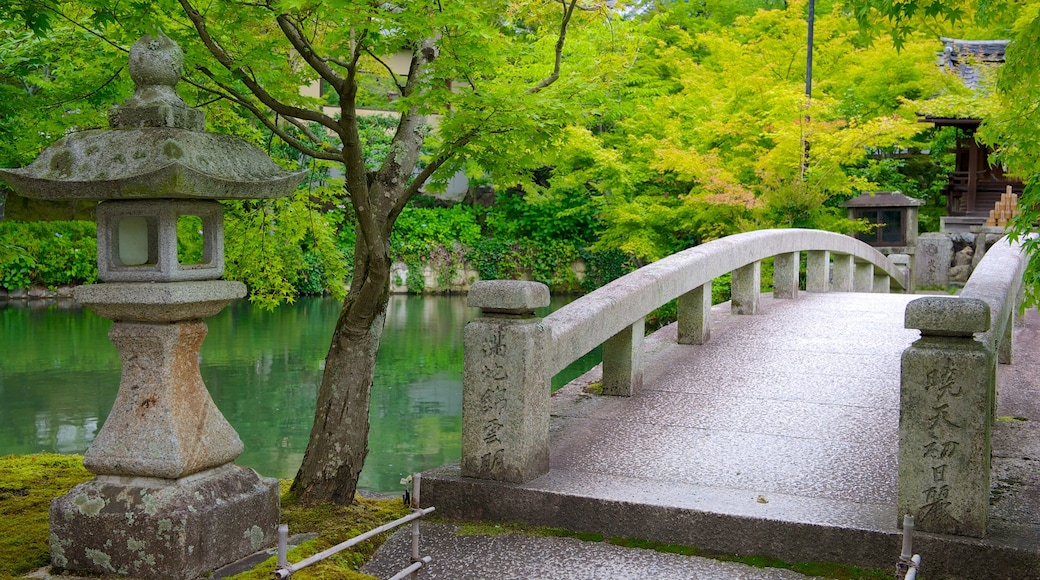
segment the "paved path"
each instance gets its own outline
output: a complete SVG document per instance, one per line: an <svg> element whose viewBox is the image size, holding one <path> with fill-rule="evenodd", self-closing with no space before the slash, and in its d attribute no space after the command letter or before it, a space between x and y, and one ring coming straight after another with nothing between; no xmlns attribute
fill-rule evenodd
<svg viewBox="0 0 1040 580"><path fill-rule="evenodd" d="M919 334L903 328L904 305L917 296L843 293L804 294L797 300L775 301L765 295L759 316L731 316L724 305L714 308L710 342L701 346L676 345L673 326L648 339L643 388L630 398L594 397L581 393L582 384L599 378L592 372L553 397L551 472L522 486L459 478L457 464L427 473L423 497L449 517L516 521L691 545L714 550L779 556L789 560L829 560L886 568L899 556L899 541L895 508L900 354ZM1000 414L1026 417L1033 421L997 424L994 428L994 502L986 542L920 535L921 551L944 571L961 567L970 578L979 574L960 558L1008 557L1024 551L1031 559L1040 553L1040 435L1040 392L1035 383L1040 322L1034 312L1019 341L1016 366L1002 368Z"/></svg>
<svg viewBox="0 0 1040 580"><path fill-rule="evenodd" d="M431 564L419 574L421 579L462 580L760 580L803 580L809 577L785 569L752 567L744 564L658 552L645 549L621 547L602 542L593 542L572 538L537 537L514 533L495 535L458 535L456 525L440 523L423 523L421 527L423 555L432 554ZM382 578L390 578L408 564L410 556L410 533L406 530L396 534L382 546L373 561L362 568L363 572Z"/></svg>

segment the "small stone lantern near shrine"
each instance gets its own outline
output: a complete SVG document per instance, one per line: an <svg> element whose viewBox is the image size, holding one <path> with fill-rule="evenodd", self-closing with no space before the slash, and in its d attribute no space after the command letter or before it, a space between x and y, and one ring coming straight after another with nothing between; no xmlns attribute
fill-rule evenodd
<svg viewBox="0 0 1040 580"><path fill-rule="evenodd" d="M218 199L274 198L292 193L304 174L285 172L257 148L234 137L204 132L204 112L186 106L175 90L183 66L183 52L169 37L144 36L130 50L129 69L136 86L135 95L109 112L110 130L77 131L54 143L25 169L0 170L0 176L21 196L48 200L69 199L104 200L97 206L99 284L76 287L75 299L114 323L108 335L121 354L122 377L113 408L84 457L84 465L97 476L53 501L50 510L50 557L55 568L94 574L118 574L151 579L192 579L274 543L279 515L278 481L260 477L255 471L233 464L244 448L240 438L213 403L199 372L199 348L208 330L203 320L246 294L243 283L223 280L223 217ZM201 223L203 254L200 263L181 263L178 258L177 224L186 215Z"/></svg>
<svg viewBox="0 0 1040 580"><path fill-rule="evenodd" d="M847 201L841 205L847 208L849 219L864 219L877 226L872 232L858 234L857 238L877 248L894 248L893 253L902 253L903 248L916 246L918 235L918 207L924 204L923 201L905 196L900 191L881 191L879 192L868 192Z"/></svg>
<svg viewBox="0 0 1040 580"><path fill-rule="evenodd" d="M919 206L924 205L923 201L905 196L900 191L880 191L878 192L866 192L841 204L848 209L848 219L865 219L868 223L877 225L872 231L858 234L856 237L874 247L910 274L911 285L916 278L918 241Z"/></svg>

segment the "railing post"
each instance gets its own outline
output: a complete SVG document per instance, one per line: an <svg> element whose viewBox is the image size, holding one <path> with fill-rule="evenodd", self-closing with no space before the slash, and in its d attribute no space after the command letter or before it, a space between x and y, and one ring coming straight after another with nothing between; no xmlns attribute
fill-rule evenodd
<svg viewBox="0 0 1040 580"><path fill-rule="evenodd" d="M830 281L830 255L829 251L823 250L809 250L807 254L806 291L812 293L825 293L829 291Z"/></svg>
<svg viewBox="0 0 1040 580"><path fill-rule="evenodd" d="M467 324L464 333L462 456L461 469L462 476L519 483L527 482L549 471L549 416L550 378L547 370L551 364L551 331L534 314L535 309L549 305L549 292L544 283L498 280L476 282L468 294L468 305L482 308L482 316Z"/></svg>
<svg viewBox="0 0 1040 580"><path fill-rule="evenodd" d="M1012 364L1013 360L1014 344L1014 330L1017 316L1014 309L1008 316L1003 335L998 343L997 354L999 364ZM1017 310L1017 304L1012 306Z"/></svg>
<svg viewBox="0 0 1040 580"><path fill-rule="evenodd" d="M733 314L744 315L752 315L757 314L759 304L761 288L761 261L757 261L732 271L731 294L731 309Z"/></svg>
<svg viewBox="0 0 1040 580"><path fill-rule="evenodd" d="M868 293L873 292L874 276L874 267L872 263L868 262L856 262L855 267L853 283L853 291L858 292L863 292Z"/></svg>
<svg viewBox="0 0 1040 580"><path fill-rule="evenodd" d="M915 272L917 261L913 255L907 254L890 254L888 257L890 263L895 267L896 271L900 272L904 275L905 285L903 292L908 293L914 293L916 272Z"/></svg>
<svg viewBox="0 0 1040 580"><path fill-rule="evenodd" d="M603 374L602 378L603 386L602 391L603 395L622 396L631 396L635 390L641 388L643 371L642 360L645 319L641 319L624 329L603 343Z"/></svg>
<svg viewBox="0 0 1040 580"><path fill-rule="evenodd" d="M833 290L837 292L849 292L853 290L854 267L854 256L847 254L835 254L833 260Z"/></svg>
<svg viewBox="0 0 1040 580"><path fill-rule="evenodd" d="M774 258L774 299L797 299L799 292L799 282L800 252L794 252L776 255Z"/></svg>
<svg viewBox="0 0 1040 580"><path fill-rule="evenodd" d="M694 344L698 345L707 343L710 336L710 314L712 306L712 281L706 283L679 297L677 308L678 344Z"/></svg>
<svg viewBox="0 0 1040 580"><path fill-rule="evenodd" d="M899 433L898 488L898 514L913 514L917 529L930 532L978 537L985 535L990 491L990 431L995 375L994 354L982 343L974 340L973 334L990 328L990 307L982 300L950 297L927 297L911 301L906 308L905 326L921 330L921 338L904 351L902 356Z"/></svg>
<svg viewBox="0 0 1040 580"><path fill-rule="evenodd" d="M873 281L872 291L875 293L889 293L891 288L891 279L887 273L882 270L880 274L875 271Z"/></svg>

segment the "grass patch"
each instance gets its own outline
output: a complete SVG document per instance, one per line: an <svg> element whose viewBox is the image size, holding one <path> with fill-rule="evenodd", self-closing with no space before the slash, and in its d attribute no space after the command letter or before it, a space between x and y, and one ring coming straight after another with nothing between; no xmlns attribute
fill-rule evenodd
<svg viewBox="0 0 1040 580"><path fill-rule="evenodd" d="M951 295L959 294L961 287L953 285L921 285L916 287L916 292L944 292Z"/></svg>
<svg viewBox="0 0 1040 580"><path fill-rule="evenodd" d="M754 555L746 556L705 551L693 547L676 544L669 544L637 538L612 537L607 542L618 546L647 549L659 552L709 558L721 561L740 563L757 568L776 568L792 570L803 575L848 580L891 579L892 573L883 571L867 569L830 562L816 562L792 563L776 558Z"/></svg>
<svg viewBox="0 0 1040 580"><path fill-rule="evenodd" d="M74 455L41 454L33 455L0 457L0 521L4 522L5 533L0 535L0 579L16 578L49 564L48 513L50 500L66 493L75 485L94 477L82 465L82 457ZM345 540L408 514L409 510L400 499L374 499L360 498L351 506L330 505L304 506L287 494L291 481L281 481L281 521L288 524L291 534L317 532L321 536L289 550L289 562L296 562ZM293 579L336 579L353 580L374 578L358 572L392 531L352 547L321 563L305 569L293 575ZM277 557L272 557L253 570L234 576L236 580L271 579Z"/></svg>
<svg viewBox="0 0 1040 580"><path fill-rule="evenodd" d="M596 395L602 395L603 389L603 383L600 381L594 381L585 386L582 390L586 393Z"/></svg>
<svg viewBox="0 0 1040 580"><path fill-rule="evenodd" d="M997 420L1002 422L1013 423L1026 422L1030 420L1027 417L1017 416L997 416Z"/></svg>
<svg viewBox="0 0 1040 580"><path fill-rule="evenodd" d="M284 480L282 486L281 521L289 526L290 534L317 532L320 536L288 551L289 562L296 562L374 528L404 516L411 512L400 499L371 499L358 497L353 505L347 506L324 504L313 506L302 505L287 493L291 481ZM394 531L391 531L356 545L320 563L293 574L293 579L336 579L351 580L375 578L357 570L370 560L375 551ZM231 577L236 580L268 580L272 577L277 558L273 556L251 571Z"/></svg>

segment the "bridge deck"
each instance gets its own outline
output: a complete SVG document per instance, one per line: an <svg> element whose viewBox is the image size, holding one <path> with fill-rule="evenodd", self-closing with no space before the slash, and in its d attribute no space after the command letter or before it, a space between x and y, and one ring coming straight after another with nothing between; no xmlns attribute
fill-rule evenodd
<svg viewBox="0 0 1040 580"><path fill-rule="evenodd" d="M716 510L749 516L878 529L890 529L895 522L900 354L919 334L903 328L903 310L911 295L816 294L794 301L767 301L759 316L730 316L727 306L714 308L710 342L697 346L675 345L675 326L660 331L647 346L651 361L645 373L643 389L630 398L573 396L573 391L556 396L550 479L559 492L584 490L623 499Z"/></svg>
<svg viewBox="0 0 1040 580"><path fill-rule="evenodd" d="M424 481L424 498L450 517L482 517L694 545L710 551L756 553L797 560L830 560L866 566L889 566L899 555L896 509L900 355L919 333L902 327L905 304L918 296L891 294L803 294L796 301L763 298L759 316L732 316L727 305L715 306L708 345L676 345L674 325L647 338L643 387L631 398L585 396L581 387L598 378L594 370L553 396L551 472L522 486L459 478L457 466L434 470ZM918 534L918 547L934 565L946 560L969 577L985 577L958 564L975 549L979 558L1023 551L1036 561L1040 552L1040 437L1040 390L1032 378L1040 365L1036 342L1022 340L1013 366L1002 366L1001 414L1029 417L1030 422L998 422L994 429L994 496L990 528L984 541ZM1036 335L1040 322L1034 310L1029 331Z"/></svg>

